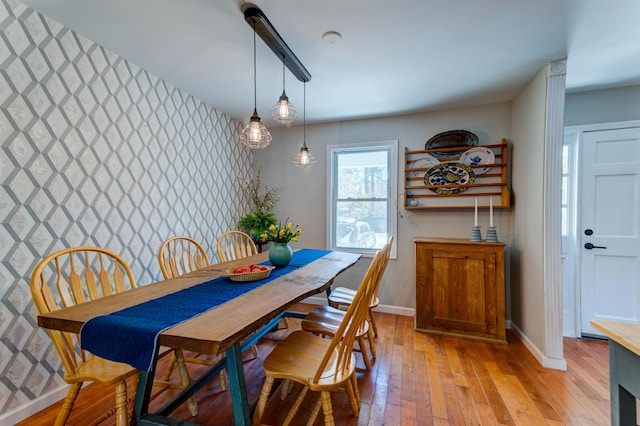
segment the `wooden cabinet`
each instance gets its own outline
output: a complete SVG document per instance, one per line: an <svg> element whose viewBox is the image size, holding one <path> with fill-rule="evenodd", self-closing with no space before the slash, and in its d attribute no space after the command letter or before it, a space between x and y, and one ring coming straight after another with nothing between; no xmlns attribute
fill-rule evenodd
<svg viewBox="0 0 640 426"><path fill-rule="evenodd" d="M506 343L504 295L504 244L482 242L476 243L461 239L415 238L416 260L416 305L415 328L419 331L426 331L441 334L468 337L481 340Z"/></svg>

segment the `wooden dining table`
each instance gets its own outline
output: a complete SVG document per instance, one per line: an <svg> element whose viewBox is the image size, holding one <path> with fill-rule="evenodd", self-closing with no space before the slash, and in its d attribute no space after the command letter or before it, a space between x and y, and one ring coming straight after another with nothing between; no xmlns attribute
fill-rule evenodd
<svg viewBox="0 0 640 426"><path fill-rule="evenodd" d="M136 393L132 423L140 425L181 424L192 424L170 418L169 414L212 379L224 368L228 369L230 390L232 394L235 425L247 425L251 423L251 409L248 401L242 361L242 352L254 344L263 336L277 327L280 320L285 317L303 317L307 314L287 310L294 305L310 296L327 290L333 281L340 273L354 265L361 258L359 254L335 251L328 251L325 255L310 263L300 267L261 286L167 329L159 334L150 372L141 370ZM178 277L139 287L135 289L38 316L38 324L45 328L79 333L85 323L96 317L106 315L165 296L221 276L222 272L236 266L264 262L269 258L267 252L239 260L212 265ZM204 354L223 356L221 362L196 379L173 399L153 414L148 412L159 346L178 348Z"/></svg>

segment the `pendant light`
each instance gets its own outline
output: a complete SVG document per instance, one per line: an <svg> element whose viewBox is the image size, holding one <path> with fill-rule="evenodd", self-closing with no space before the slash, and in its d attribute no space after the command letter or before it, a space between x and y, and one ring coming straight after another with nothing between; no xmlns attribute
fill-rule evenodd
<svg viewBox="0 0 640 426"><path fill-rule="evenodd" d="M296 117L296 110L294 106L290 103L285 91L285 59L284 54L282 59L283 63L283 92L278 101L271 111L272 118L278 123L287 125L291 123Z"/></svg>
<svg viewBox="0 0 640 426"><path fill-rule="evenodd" d="M256 41L255 20L253 26L254 32L253 36L254 58L254 111L249 123L241 132L240 139L242 143L253 149L265 148L270 144L272 137L267 128L265 127L257 113L257 94L256 71Z"/></svg>
<svg viewBox="0 0 640 426"><path fill-rule="evenodd" d="M295 166L299 168L304 169L312 167L316 162L309 150L306 144L306 82L304 82L303 89L303 143L298 154L295 157L293 161Z"/></svg>

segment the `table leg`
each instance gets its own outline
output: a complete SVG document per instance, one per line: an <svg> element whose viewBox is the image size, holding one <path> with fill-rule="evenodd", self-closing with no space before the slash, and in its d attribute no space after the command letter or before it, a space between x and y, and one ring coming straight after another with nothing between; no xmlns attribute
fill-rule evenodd
<svg viewBox="0 0 640 426"><path fill-rule="evenodd" d="M628 425L636 425L636 396L640 396L640 379L637 373L640 369L640 357L614 341L609 340L610 387L611 409L611 422L613 426Z"/></svg>
<svg viewBox="0 0 640 426"><path fill-rule="evenodd" d="M157 357L158 357L159 348L157 347L155 351L151 365L152 366L150 371L140 371L139 376L134 405L134 410L131 421L132 425L142 425L142 417L148 413L149 404L154 380Z"/></svg>
<svg viewBox="0 0 640 426"><path fill-rule="evenodd" d="M249 407L245 380L243 367L242 354L240 349L240 345L236 343L226 351L227 366L228 370L230 387L232 399L235 423L238 426L251 425L251 416Z"/></svg>

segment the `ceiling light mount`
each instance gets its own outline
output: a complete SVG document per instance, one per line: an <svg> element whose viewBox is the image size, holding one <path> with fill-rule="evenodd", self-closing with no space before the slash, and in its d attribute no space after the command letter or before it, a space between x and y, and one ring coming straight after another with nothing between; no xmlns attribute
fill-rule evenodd
<svg viewBox="0 0 640 426"><path fill-rule="evenodd" d="M275 53L278 58L283 58L284 64L299 81L304 82L310 81L311 75L278 33L266 16L259 7L252 3L244 3L241 8L247 22L271 49Z"/></svg>

